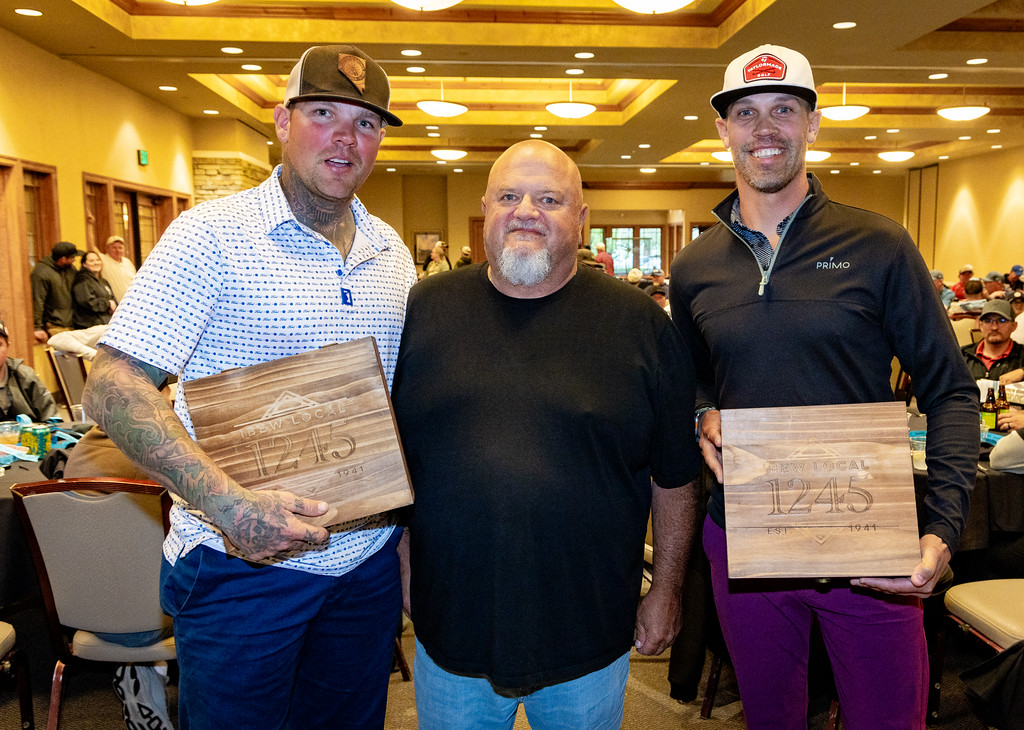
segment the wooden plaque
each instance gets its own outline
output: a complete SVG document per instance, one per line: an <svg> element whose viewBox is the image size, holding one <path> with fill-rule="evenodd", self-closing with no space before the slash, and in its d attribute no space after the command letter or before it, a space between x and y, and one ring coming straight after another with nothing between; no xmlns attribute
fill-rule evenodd
<svg viewBox="0 0 1024 730"><path fill-rule="evenodd" d="M182 383L199 446L226 472L246 489L284 489L301 496L326 501L332 507L327 514L310 522L326 526L412 504L413 494L376 345L372 336Z"/></svg>
<svg viewBox="0 0 1024 730"><path fill-rule="evenodd" d="M901 402L865 404L722 410L722 427L725 507L729 574L730 578L908 576L921 559L905 405Z"/></svg>

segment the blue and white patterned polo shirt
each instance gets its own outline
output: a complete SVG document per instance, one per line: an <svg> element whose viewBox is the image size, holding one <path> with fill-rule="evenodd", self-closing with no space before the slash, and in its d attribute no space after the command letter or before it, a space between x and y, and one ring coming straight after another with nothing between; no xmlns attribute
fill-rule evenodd
<svg viewBox="0 0 1024 730"><path fill-rule="evenodd" d="M280 186L280 166L260 186L217 200L202 203L174 220L143 265L113 317L102 343L174 375L184 382L233 368L248 366L369 335L374 335L390 388L404 323L407 292L417 278L409 250L391 227L369 213L357 199L351 204L358 232L346 261L332 243L296 221ZM376 515L330 528L330 545L320 550L292 552L263 561L322 575L343 575L378 550L395 529L386 515ZM223 534L177 496L163 555L173 564L179 556L201 544L225 551ZM190 434L194 435L183 390L179 388L174 410Z"/></svg>

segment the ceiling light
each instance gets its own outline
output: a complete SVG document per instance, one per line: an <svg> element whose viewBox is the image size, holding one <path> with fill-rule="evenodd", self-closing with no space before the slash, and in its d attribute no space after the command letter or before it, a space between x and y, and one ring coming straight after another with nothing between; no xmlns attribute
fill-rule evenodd
<svg viewBox="0 0 1024 730"><path fill-rule="evenodd" d="M33 9L23 8L17 8L14 12L20 15L30 17L40 17L42 14L42 12Z"/></svg>
<svg viewBox="0 0 1024 730"><path fill-rule="evenodd" d="M902 162L911 159L915 153L910 151L886 151L878 153L878 157L889 162Z"/></svg>
<svg viewBox="0 0 1024 730"><path fill-rule="evenodd" d="M255 64L244 64L240 67L244 70L249 71L262 71L262 66Z"/></svg>
<svg viewBox="0 0 1024 730"><path fill-rule="evenodd" d="M436 160L436 164L442 165L446 165L447 163L447 161L443 160Z"/></svg>
<svg viewBox="0 0 1024 730"><path fill-rule="evenodd" d="M1001 130L997 128L993 128L995 129L990 129L986 130L987 133L992 134L1000 133Z"/></svg>
<svg viewBox="0 0 1024 730"><path fill-rule="evenodd" d="M595 54L591 52L578 52L574 54L575 58L583 60L590 59L594 58Z"/></svg>
<svg viewBox="0 0 1024 730"><path fill-rule="evenodd" d="M645 174L649 174L654 173L658 170L655 168L640 168L640 172Z"/></svg>
<svg viewBox="0 0 1024 730"><path fill-rule="evenodd" d="M820 162L830 157L831 153L826 151L818 150L807 150L805 153L805 161L810 162Z"/></svg>
<svg viewBox="0 0 1024 730"><path fill-rule="evenodd" d="M386 172L395 172L397 168L391 167L388 168L386 168Z"/></svg>
<svg viewBox="0 0 1024 730"><path fill-rule="evenodd" d="M401 55L408 57L417 57L423 54L420 50L412 49L405 49L400 52Z"/></svg>
<svg viewBox="0 0 1024 730"><path fill-rule="evenodd" d="M543 134L539 133L532 133L528 136L531 138L538 139L543 138Z"/></svg>
<svg viewBox="0 0 1024 730"><path fill-rule="evenodd" d="M937 110L937 113L944 118L953 121L970 121L981 117L990 112L990 108L986 106L961 106L959 107L950 107Z"/></svg>
<svg viewBox="0 0 1024 730"><path fill-rule="evenodd" d="M549 127L545 126L536 126L535 125L534 130L540 132L547 131Z"/></svg>
<svg viewBox="0 0 1024 730"><path fill-rule="evenodd" d="M682 118L687 121L694 121L698 120L699 117L696 115L686 115Z"/></svg>
<svg viewBox="0 0 1024 730"><path fill-rule="evenodd" d="M177 87L168 85L162 85L158 87L159 90L167 92L173 92L178 90Z"/></svg>
<svg viewBox="0 0 1024 730"><path fill-rule="evenodd" d="M1003 145L999 144L994 144L996 145L991 145L991 149L1002 149L1003 147Z"/></svg>
<svg viewBox="0 0 1024 730"><path fill-rule="evenodd" d="M218 115L220 111L216 110L205 109L202 113L209 115Z"/></svg>
<svg viewBox="0 0 1024 730"><path fill-rule="evenodd" d="M460 168L454 168L452 171L455 173L462 173L464 169Z"/></svg>
<svg viewBox="0 0 1024 730"><path fill-rule="evenodd" d="M272 140L267 140L266 143L268 146L272 146L274 144Z"/></svg>
<svg viewBox="0 0 1024 730"><path fill-rule="evenodd" d="M866 140L873 140L877 139L877 135L868 135L863 138Z"/></svg>
<svg viewBox="0 0 1024 730"><path fill-rule="evenodd" d="M439 132L428 132L427 136L433 138L441 137L440 136Z"/></svg>
<svg viewBox="0 0 1024 730"><path fill-rule="evenodd" d="M396 4L409 9L423 11L434 11L448 8L458 4L462 0L391 0Z"/></svg>
<svg viewBox="0 0 1024 730"><path fill-rule="evenodd" d="M425 129L430 130L438 130L440 126L434 125L426 125Z"/></svg>
<svg viewBox="0 0 1024 730"><path fill-rule="evenodd" d="M630 155L620 155L620 159L625 160L633 159L632 158L632 156Z"/></svg>
<svg viewBox="0 0 1024 730"><path fill-rule="evenodd" d="M568 75L581 75L584 73L584 69L575 68L569 68L571 69L566 69L565 73Z"/></svg>
<svg viewBox="0 0 1024 730"><path fill-rule="evenodd" d="M234 55L241 54L244 52L243 49L235 47L221 47L221 52Z"/></svg>
<svg viewBox="0 0 1024 730"><path fill-rule="evenodd" d="M842 105L822 108L822 115L828 119L835 121L848 121L856 119L866 114L870 111L869 107L861 105L846 105L846 83L843 83L842 98Z"/></svg>
<svg viewBox="0 0 1024 730"><path fill-rule="evenodd" d="M975 59L970 59L966 61L966 65L980 65L984 64L988 62L988 58L973 58Z"/></svg>
<svg viewBox="0 0 1024 730"><path fill-rule="evenodd" d="M461 159L467 155L467 152L463 150L453 149L433 149L430 153L441 160L452 161Z"/></svg>
<svg viewBox="0 0 1024 730"><path fill-rule="evenodd" d="M841 30L850 29L856 27L857 23L849 21L842 22L833 23L832 28Z"/></svg>
<svg viewBox="0 0 1024 730"><path fill-rule="evenodd" d="M443 117L454 117L465 113L469 109L465 105L444 101L444 85L443 80L440 81L440 100L426 100L417 102L416 105L419 109L432 116Z"/></svg>
<svg viewBox="0 0 1024 730"><path fill-rule="evenodd" d="M959 142L960 141L966 141L971 139L971 135L967 135L958 137Z"/></svg>
<svg viewBox="0 0 1024 730"><path fill-rule="evenodd" d="M872 174L880 174L881 172L880 170L876 169L874 170L872 170Z"/></svg>
<svg viewBox="0 0 1024 730"><path fill-rule="evenodd" d="M831 171L830 169L830 174L838 174L841 172L837 169L832 169Z"/></svg>
<svg viewBox="0 0 1024 730"><path fill-rule="evenodd" d="M710 163L706 161L699 162L701 166L709 166L710 164Z"/></svg>
<svg viewBox="0 0 1024 730"><path fill-rule="evenodd" d="M941 155L937 158L940 160L944 160L949 159L949 155Z"/></svg>
<svg viewBox="0 0 1024 730"><path fill-rule="evenodd" d="M849 165L852 166L858 166L861 164L858 162L850 162Z"/></svg>
<svg viewBox="0 0 1024 730"><path fill-rule="evenodd" d="M886 133L892 134L899 133L901 129L897 128L888 128L890 129L886 129Z"/></svg>
<svg viewBox="0 0 1024 730"><path fill-rule="evenodd" d="M546 105L546 109L551 113L561 118L572 119L577 119L585 117L597 110L595 105L586 103L573 101L572 88L572 83L570 80L569 87L569 102L557 102Z"/></svg>
<svg viewBox="0 0 1024 730"><path fill-rule="evenodd" d="M614 0L615 4L637 13L650 14L658 14L670 12L680 9L690 4L695 0Z"/></svg>
<svg viewBox="0 0 1024 730"><path fill-rule="evenodd" d="M210 4L217 2L217 0L165 0L169 3L182 5L189 6L198 6Z"/></svg>
<svg viewBox="0 0 1024 730"><path fill-rule="evenodd" d="M639 144L638 147L640 149L647 149L652 148L650 144L643 143L645 144Z"/></svg>
<svg viewBox="0 0 1024 730"><path fill-rule="evenodd" d="M417 66L411 66L406 68L406 72L411 73L423 73L427 70L423 67Z"/></svg>
<svg viewBox="0 0 1024 730"><path fill-rule="evenodd" d="M732 156L730 150L724 150L711 153L711 156L715 159L719 161L726 162L732 162Z"/></svg>
<svg viewBox="0 0 1024 730"><path fill-rule="evenodd" d="M943 79L948 78L948 73L933 73L927 77L931 80L939 80Z"/></svg>

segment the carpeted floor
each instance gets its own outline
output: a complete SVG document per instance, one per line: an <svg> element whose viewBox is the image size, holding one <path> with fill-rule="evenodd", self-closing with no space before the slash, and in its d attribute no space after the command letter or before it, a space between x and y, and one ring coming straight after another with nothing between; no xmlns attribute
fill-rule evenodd
<svg viewBox="0 0 1024 730"><path fill-rule="evenodd" d="M740 729L744 727L742 711L731 670L726 666L723 670L714 709L709 720L700 719L700 700L681 704L668 696L667 665L668 653L660 657L645 657L633 654L628 684L623 728L630 730ZM120 706L111 689L111 675L106 672L88 672L74 676L65 695L62 730L116 730L124 727L120 717ZM966 637L950 632L938 728L942 730L984 730L986 726L968 702L958 673L986 658L987 652ZM46 641L41 613L37 610L28 610L7 618L17 628L19 643L28 654L31 663L36 726L45 728L53 656ZM404 683L396 672L391 679L386 725L387 730L415 730L416 722L412 682ZM0 690L0 730L19 728L17 701L12 684L4 682ZM826 727L828 699L822 695L812 701L808 726L812 730ZM411 663L414 654L412 628L408 627L403 636L404 650ZM170 686L168 695L172 720L176 719L174 708L177 696L176 687ZM530 728L521 710L515 725L516 730ZM706 681L707 665L701 691Z"/></svg>

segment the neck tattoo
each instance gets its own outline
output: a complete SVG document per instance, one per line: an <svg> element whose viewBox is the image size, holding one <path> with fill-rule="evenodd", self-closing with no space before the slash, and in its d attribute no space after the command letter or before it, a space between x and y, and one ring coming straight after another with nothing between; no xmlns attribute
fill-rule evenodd
<svg viewBox="0 0 1024 730"><path fill-rule="evenodd" d="M338 203L324 204L328 201L317 198L299 181L288 174L286 169L281 176L282 189L295 217L299 222L322 235L338 249L343 258L347 258L353 244L356 228L353 214L350 207L351 199Z"/></svg>

